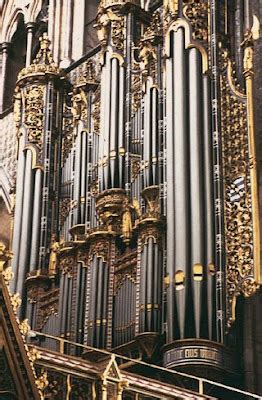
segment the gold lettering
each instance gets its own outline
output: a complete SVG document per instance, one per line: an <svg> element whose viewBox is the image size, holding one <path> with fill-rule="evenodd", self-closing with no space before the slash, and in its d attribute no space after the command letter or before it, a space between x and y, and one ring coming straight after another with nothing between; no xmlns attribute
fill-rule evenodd
<svg viewBox="0 0 262 400"><path fill-rule="evenodd" d="M185 358L197 358L199 356L198 353L198 349L191 348L193 349L186 349L185 352Z"/></svg>

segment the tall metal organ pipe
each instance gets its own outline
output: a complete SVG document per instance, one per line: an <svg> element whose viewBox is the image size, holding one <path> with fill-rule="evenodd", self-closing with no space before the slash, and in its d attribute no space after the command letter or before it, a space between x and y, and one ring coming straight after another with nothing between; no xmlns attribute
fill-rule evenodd
<svg viewBox="0 0 262 400"><path fill-rule="evenodd" d="M200 326L201 314L202 292L204 257L204 206L203 165L202 136L203 132L202 125L202 81L200 52L195 48L189 49L189 137L190 181L190 209L191 245L191 269L193 289L193 296L195 316L195 321L196 337L200 338Z"/></svg>
<svg viewBox="0 0 262 400"><path fill-rule="evenodd" d="M39 237L40 225L41 205L41 201L42 197L41 193L42 181L42 171L39 167L35 171L34 198L33 210L32 233L32 238L30 255L30 259L29 266L30 272L37 269L38 265L38 259Z"/></svg>
<svg viewBox="0 0 262 400"><path fill-rule="evenodd" d="M170 52L166 62L166 120L167 180L167 271L169 278L167 290L167 326L168 343L178 339L208 337L212 340L214 289L214 229L212 221L213 205L213 193L211 172L212 164L212 156L211 139L209 77L203 73L203 65L201 53L197 48L186 48L184 30L181 26L170 32ZM191 311L186 322L185 318L186 310ZM203 320L208 328L203 328ZM174 321L178 320L178 328Z"/></svg>
<svg viewBox="0 0 262 400"><path fill-rule="evenodd" d="M10 288L12 292L15 290L15 286L17 281L17 277L19 262L19 254L21 235L22 216L23 200L24 193L23 189L24 185L24 176L25 170L24 166L25 164L24 141L25 140L24 136L20 136L18 150L19 148L17 168L16 191L16 203L14 219L15 223L14 224L13 241L12 239L13 244L12 249L13 249L14 257L12 262L12 266L14 274L14 279L10 283Z"/></svg>
<svg viewBox="0 0 262 400"><path fill-rule="evenodd" d="M204 73L203 78L203 133L204 155L204 200L205 208L204 212L205 216L205 240L204 247L206 250L205 258L206 262L207 292L208 325L208 337L211 341L213 337L213 322L215 318L215 310L213 306L214 302L215 284L215 258L214 219L213 217L214 213L214 195L213 190L212 167L212 154L211 117L211 110L210 103L211 99L210 94L210 79L208 75Z"/></svg>
<svg viewBox="0 0 262 400"><path fill-rule="evenodd" d="M26 150L25 172L24 179L24 186L28 189L24 192L23 209L22 214L21 237L21 242L19 252L19 266L15 290L16 292L23 293L24 281L25 279L29 261L30 249L30 239L32 223L32 215L31 211L33 202L33 188L34 184L33 180L32 159L32 150Z"/></svg>

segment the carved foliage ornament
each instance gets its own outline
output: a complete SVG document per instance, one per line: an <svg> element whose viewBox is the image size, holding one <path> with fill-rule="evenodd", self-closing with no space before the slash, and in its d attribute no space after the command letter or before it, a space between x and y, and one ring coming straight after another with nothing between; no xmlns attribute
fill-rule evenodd
<svg viewBox="0 0 262 400"><path fill-rule="evenodd" d="M62 152L62 163L64 164L66 159L68 156L72 148L73 144L73 117L70 111L70 113L69 114L69 109L70 108L65 105L64 105L63 126L63 131Z"/></svg>
<svg viewBox="0 0 262 400"><path fill-rule="evenodd" d="M192 26L192 33L193 39L206 42L208 38L208 0L185 0L183 3L183 12L186 18L191 22Z"/></svg>
<svg viewBox="0 0 262 400"><path fill-rule="evenodd" d="M89 261L90 263L94 256L95 255L102 258L104 262L107 262L108 261L109 253L109 242L106 240L100 239L100 240L93 242L90 247L89 252Z"/></svg>
<svg viewBox="0 0 262 400"><path fill-rule="evenodd" d="M100 86L98 86L95 92L94 97L92 103L92 111L91 115L93 120L93 127L94 133L99 134L100 130L100 104L101 91Z"/></svg>
<svg viewBox="0 0 262 400"><path fill-rule="evenodd" d="M38 85L32 85L26 90L25 99L25 124L27 128L27 133L28 141L35 144L40 145L42 141L43 130L44 116L43 112L44 102L44 86Z"/></svg>
<svg viewBox="0 0 262 400"><path fill-rule="evenodd" d="M100 5L98 9L98 12L96 20L96 25L98 37L102 45L102 46L106 46L110 37L111 37L112 46L118 51L122 51L124 48L124 16L120 16L115 13L111 8L107 8L107 9ZM110 27L111 29L111 36L110 33Z"/></svg>
<svg viewBox="0 0 262 400"><path fill-rule="evenodd" d="M67 274L70 277L72 277L73 273L73 269L75 264L75 260L74 257L70 256L65 256L67 257L62 258L59 263L60 269L61 270L63 274Z"/></svg>
<svg viewBox="0 0 262 400"><path fill-rule="evenodd" d="M252 218L251 189L249 151L247 124L247 104L245 98L237 96L231 89L227 76L227 70L225 70L220 79L221 89L221 109L223 164L224 185L225 197L225 225L226 233L225 238L226 244L227 264L226 269L227 291L227 322L229 327L232 323L234 318L234 311L235 297L242 293L246 297L253 294L258 289L254 279L255 273L254 269L253 248L254 248ZM224 64L225 54L220 53Z"/></svg>

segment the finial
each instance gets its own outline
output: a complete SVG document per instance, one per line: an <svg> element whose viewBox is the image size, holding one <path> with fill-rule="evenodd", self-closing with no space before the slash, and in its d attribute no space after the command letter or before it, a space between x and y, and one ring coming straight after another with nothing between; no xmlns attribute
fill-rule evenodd
<svg viewBox="0 0 262 400"><path fill-rule="evenodd" d="M50 46L51 43L46 32L45 31L39 39L40 44L40 48L32 64L26 68L22 69L18 76L18 81L30 75L47 74L55 74L59 75L60 71L53 58Z"/></svg>

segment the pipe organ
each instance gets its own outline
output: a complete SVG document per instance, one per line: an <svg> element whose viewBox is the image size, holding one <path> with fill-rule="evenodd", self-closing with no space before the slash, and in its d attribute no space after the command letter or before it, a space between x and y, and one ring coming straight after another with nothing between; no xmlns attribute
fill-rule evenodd
<svg viewBox="0 0 262 400"><path fill-rule="evenodd" d="M241 33L241 51L234 63L234 46L239 45L239 34L232 47L229 42L229 11L227 2L181 0L156 3L153 12L145 11L137 0L101 0L95 24L101 46L79 62L62 71L53 62L48 37L41 38L39 52L34 62L19 73L15 95L18 159L13 244L14 292L19 292L24 296L23 314L27 316L34 329L94 347L112 350L127 355L138 354L142 359L171 368L178 368L208 376L207 365L218 380L227 373L237 374L237 356L232 345L237 301L240 296L248 297L255 293L260 282L259 267L259 240L256 166L253 117L253 38L249 9L242 10L245 16Z"/></svg>

